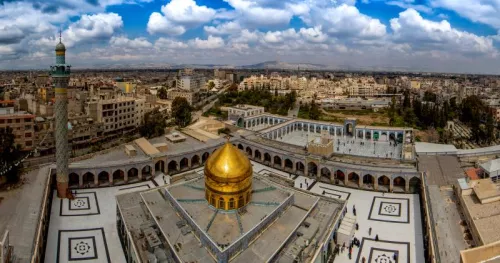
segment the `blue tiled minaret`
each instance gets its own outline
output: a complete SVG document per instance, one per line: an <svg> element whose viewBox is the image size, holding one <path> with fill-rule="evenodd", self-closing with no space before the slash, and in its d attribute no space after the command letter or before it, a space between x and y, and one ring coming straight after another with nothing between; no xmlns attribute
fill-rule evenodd
<svg viewBox="0 0 500 263"><path fill-rule="evenodd" d="M56 46L55 50L56 56L56 64L50 68L55 91L55 117L56 121L55 125L56 151L56 158L57 172L56 177L58 198L71 198L68 189L69 176L68 171L69 154L68 139L68 108L67 89L70 77L70 66L66 64L65 59L66 48L59 38L59 42Z"/></svg>

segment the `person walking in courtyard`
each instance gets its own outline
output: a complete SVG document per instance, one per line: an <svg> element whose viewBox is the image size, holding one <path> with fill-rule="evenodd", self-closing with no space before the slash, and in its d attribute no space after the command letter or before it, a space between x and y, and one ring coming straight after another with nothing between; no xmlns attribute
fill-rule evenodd
<svg viewBox="0 0 500 263"><path fill-rule="evenodd" d="M356 223L356 230L359 230L359 225L360 224Z"/></svg>
<svg viewBox="0 0 500 263"><path fill-rule="evenodd" d="M362 263L366 263L366 258L364 256L362 259Z"/></svg>
<svg viewBox="0 0 500 263"><path fill-rule="evenodd" d="M370 236L371 236L372 228L370 227L368 231Z"/></svg>
<svg viewBox="0 0 500 263"><path fill-rule="evenodd" d="M379 242L377 241L379 241L378 233L375 237L375 241Z"/></svg>

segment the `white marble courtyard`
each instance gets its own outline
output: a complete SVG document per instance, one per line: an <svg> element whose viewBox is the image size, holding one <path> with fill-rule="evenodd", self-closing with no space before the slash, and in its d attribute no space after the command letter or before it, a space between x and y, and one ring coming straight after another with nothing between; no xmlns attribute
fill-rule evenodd
<svg viewBox="0 0 500 263"><path fill-rule="evenodd" d="M404 194L385 194L342 187L316 182L312 179L300 176L291 175L252 161L254 172L264 175L272 173L295 181L295 187L305 189L309 188L313 192L340 199L347 200L348 213L352 213L353 205L356 209L356 216L359 226L359 230L355 232L355 237L361 241L361 247L353 247L351 260L346 251L337 256L334 262L346 263L351 262L361 262L364 257L366 262L389 263L395 263L394 256L397 252L398 262L419 263L424 261L423 240L418 195ZM116 228L116 203L115 195L131 191L144 190L169 183L169 177L160 175L155 178L155 183L148 181L133 184L112 187L76 190L76 198L71 201L58 199L55 194L53 198L45 258L45 262L124 262L125 259ZM196 172L203 175L203 168L197 168ZM374 240L376 234L379 238L378 242ZM371 226L372 234L367 232Z"/></svg>
<svg viewBox="0 0 500 263"><path fill-rule="evenodd" d="M398 144L395 146L393 142L390 142L385 139L383 140L376 141L368 139L363 139L351 137L337 136L333 136L334 142L334 148L333 150L335 153L361 156L382 158L401 159L402 149L402 144ZM279 141L300 146L306 146L307 142L320 137L319 133L303 131L293 131L277 139Z"/></svg>
<svg viewBox="0 0 500 263"><path fill-rule="evenodd" d="M76 190L76 196L74 200L60 200L54 192L51 211L47 243L45 257L45 262L124 262L125 258L117 232L116 225L116 206L115 195L128 192L140 190L144 190L156 187L152 181L145 181L140 183L111 187L82 189ZM164 185L163 176L157 176L154 181L159 185Z"/></svg>

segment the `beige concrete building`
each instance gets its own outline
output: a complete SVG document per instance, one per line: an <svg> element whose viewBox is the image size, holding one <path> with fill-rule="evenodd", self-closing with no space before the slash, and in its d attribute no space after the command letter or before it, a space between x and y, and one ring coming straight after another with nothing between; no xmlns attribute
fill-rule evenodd
<svg viewBox="0 0 500 263"><path fill-rule="evenodd" d="M500 240L500 225L497 223L500 222L500 192L496 185L492 182L490 178L474 180L465 181L465 179L459 179L459 187L457 187L460 203L470 230L471 237L476 246L483 246Z"/></svg>
<svg viewBox="0 0 500 263"><path fill-rule="evenodd" d="M136 127L138 119L136 115L140 111L139 106L136 105L136 99L131 97L119 97L114 99L96 100L91 100L87 106L87 113L90 118L99 123L103 123L103 130L104 134L113 133L130 130Z"/></svg>
<svg viewBox="0 0 500 263"><path fill-rule="evenodd" d="M197 93L185 90L179 89L173 89L168 91L168 99L173 100L178 97L181 97L186 99L190 105L192 105L197 102Z"/></svg>
<svg viewBox="0 0 500 263"><path fill-rule="evenodd" d="M35 116L26 112L15 111L14 108L0 108L0 129L4 129L8 127L12 128L12 131L15 136L15 143L20 145L23 151L28 151L33 149L34 145L34 120Z"/></svg>

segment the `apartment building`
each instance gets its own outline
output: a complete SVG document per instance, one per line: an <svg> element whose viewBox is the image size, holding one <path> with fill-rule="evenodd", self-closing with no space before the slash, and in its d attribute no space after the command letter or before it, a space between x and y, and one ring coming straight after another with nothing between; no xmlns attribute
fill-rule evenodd
<svg viewBox="0 0 500 263"><path fill-rule="evenodd" d="M34 142L34 121L35 115L33 115L23 111L15 111L13 107L7 108L0 108L0 129L4 129L8 127L12 128L15 139L15 143L21 145L21 150L26 151L32 150L35 145Z"/></svg>
<svg viewBox="0 0 500 263"><path fill-rule="evenodd" d="M199 75L187 75L185 76L181 76L176 83L176 88L181 90L194 92L198 92L203 88L205 87L205 79L203 76Z"/></svg>
<svg viewBox="0 0 500 263"><path fill-rule="evenodd" d="M168 91L168 95L167 96L169 100L173 100L178 97L180 97L185 98L190 105L192 105L197 102L198 97L196 92L189 91L181 89L172 89Z"/></svg>
<svg viewBox="0 0 500 263"><path fill-rule="evenodd" d="M138 111L138 107L136 103L136 99L132 97L117 97L117 98L97 100L93 99L87 103L87 112L88 116L98 123L103 123L103 134L106 135L112 133L117 133L134 129L138 123L136 115Z"/></svg>
<svg viewBox="0 0 500 263"><path fill-rule="evenodd" d="M376 93L373 85L353 85L347 87L347 91L350 96L359 96L363 97L376 95L374 94Z"/></svg>

